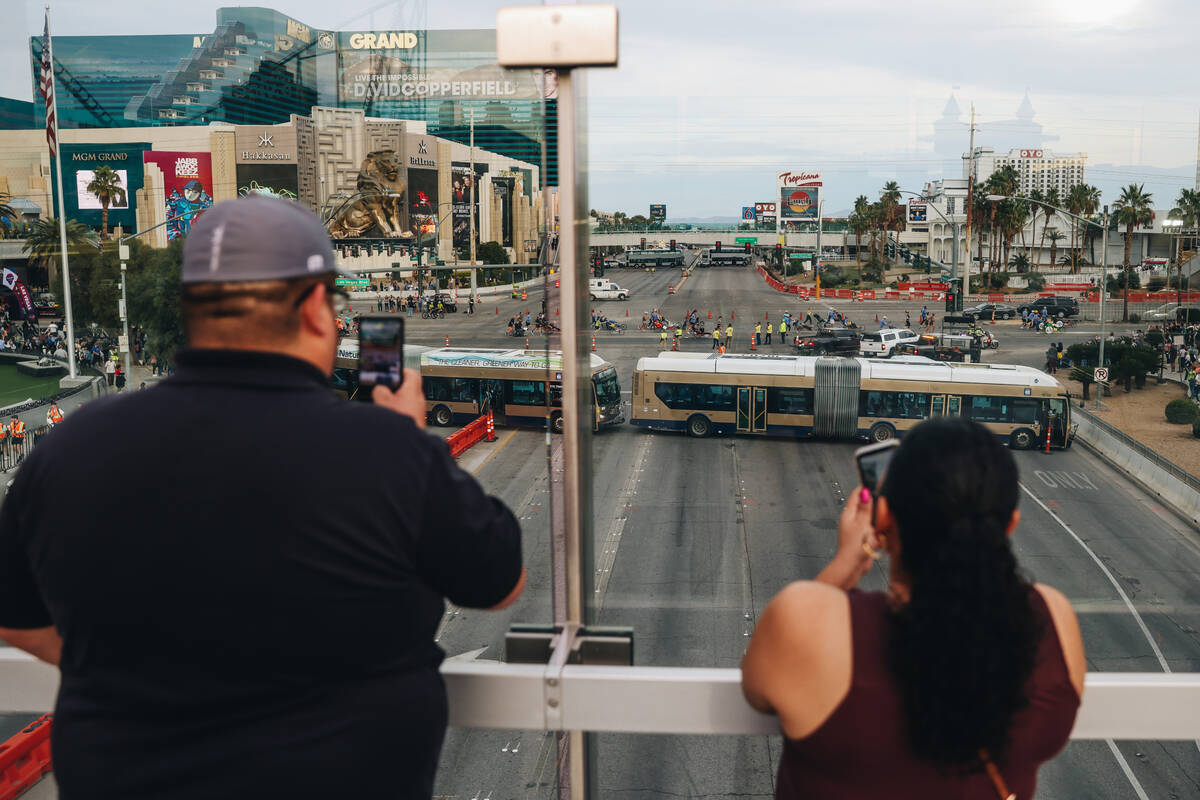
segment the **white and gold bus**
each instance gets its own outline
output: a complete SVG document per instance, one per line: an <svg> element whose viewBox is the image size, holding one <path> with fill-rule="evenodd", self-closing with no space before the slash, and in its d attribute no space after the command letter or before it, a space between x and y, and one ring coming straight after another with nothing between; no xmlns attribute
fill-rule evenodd
<svg viewBox="0 0 1200 800"><path fill-rule="evenodd" d="M734 355L664 352L657 357L639 359L633 378L631 424L651 429L684 431L696 437L713 433L786 434L804 437L885 440L900 436L925 418L962 415L981 423L1016 449L1044 446L1048 428L1053 447L1068 447L1072 439L1069 393L1054 377L1029 367L1011 365L948 363L906 355L883 362L871 359L757 354Z"/></svg>

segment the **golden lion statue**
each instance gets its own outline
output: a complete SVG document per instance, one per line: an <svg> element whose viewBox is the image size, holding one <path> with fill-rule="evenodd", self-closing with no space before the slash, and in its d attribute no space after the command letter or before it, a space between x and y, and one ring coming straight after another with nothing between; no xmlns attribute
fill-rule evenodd
<svg viewBox="0 0 1200 800"><path fill-rule="evenodd" d="M358 195L352 200L341 205L328 222L330 238L339 239L359 237L374 229L378 231L378 236L389 238L410 238L414 234L408 229L406 203L407 186L401 175L400 165L393 149L370 152L365 157L357 179Z"/></svg>

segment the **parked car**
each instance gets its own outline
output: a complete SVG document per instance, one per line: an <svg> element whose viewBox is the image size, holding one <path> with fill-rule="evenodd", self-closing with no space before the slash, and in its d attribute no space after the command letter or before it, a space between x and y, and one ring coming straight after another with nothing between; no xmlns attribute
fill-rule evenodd
<svg viewBox="0 0 1200 800"><path fill-rule="evenodd" d="M1014 319L1019 313L1016 307L1003 303L981 303L962 310L962 316L968 316L975 320Z"/></svg>
<svg viewBox="0 0 1200 800"><path fill-rule="evenodd" d="M861 335L859 331L850 329L830 329L814 334L801 334L795 344L796 351L802 355L823 355L854 356L858 354Z"/></svg>
<svg viewBox="0 0 1200 800"><path fill-rule="evenodd" d="M885 357L891 357L894 346L904 343L914 343L918 341L918 334L908 329L887 328L876 331L868 332L863 334L859 345L859 354L864 356Z"/></svg>
<svg viewBox="0 0 1200 800"><path fill-rule="evenodd" d="M1176 303L1168 303L1141 314L1141 319L1145 321L1163 321L1176 319L1177 313L1181 309Z"/></svg>
<svg viewBox="0 0 1200 800"><path fill-rule="evenodd" d="M446 313L457 313L457 307L455 299L448 293L441 292L427 296L427 300L433 302L442 301L443 308Z"/></svg>
<svg viewBox="0 0 1200 800"><path fill-rule="evenodd" d="M1020 305L1017 309L1018 313L1026 311L1036 311L1040 313L1044 310L1051 316L1061 317L1078 315L1079 309L1076 299L1072 297L1040 297L1032 302Z"/></svg>

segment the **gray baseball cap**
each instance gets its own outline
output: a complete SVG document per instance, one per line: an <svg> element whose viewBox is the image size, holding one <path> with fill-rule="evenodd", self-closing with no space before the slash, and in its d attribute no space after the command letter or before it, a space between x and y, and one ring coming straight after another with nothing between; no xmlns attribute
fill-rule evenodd
<svg viewBox="0 0 1200 800"><path fill-rule="evenodd" d="M321 222L310 210L292 201L254 194L216 204L204 212L193 225L184 245L182 276L182 284L284 280L333 273L353 278L352 273L338 269L328 234Z"/></svg>

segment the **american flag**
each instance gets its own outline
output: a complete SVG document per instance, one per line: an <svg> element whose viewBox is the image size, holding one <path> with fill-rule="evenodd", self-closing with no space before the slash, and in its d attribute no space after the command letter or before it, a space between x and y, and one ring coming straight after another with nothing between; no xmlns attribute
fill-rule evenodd
<svg viewBox="0 0 1200 800"><path fill-rule="evenodd" d="M56 157L57 145L57 129L55 113L54 87L48 14L48 9L46 13L44 34L42 46L40 92L45 102L46 112L46 134L51 158Z"/></svg>

